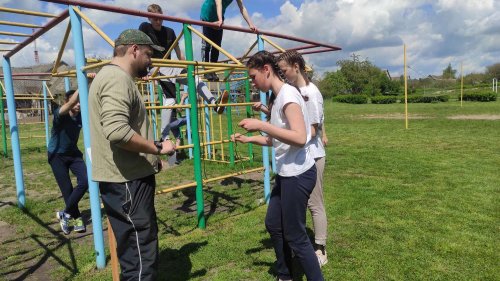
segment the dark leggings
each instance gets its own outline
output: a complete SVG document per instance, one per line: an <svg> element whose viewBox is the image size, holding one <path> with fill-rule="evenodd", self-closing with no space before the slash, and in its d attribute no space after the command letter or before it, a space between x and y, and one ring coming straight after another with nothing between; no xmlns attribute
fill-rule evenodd
<svg viewBox="0 0 500 281"><path fill-rule="evenodd" d="M204 40L202 40L202 58L204 62L217 62L219 57L219 50L218 50ZM209 39L219 46L221 46L222 39L223 33L223 29L216 29L208 27L203 26L203 35L204 35Z"/></svg>
<svg viewBox="0 0 500 281"><path fill-rule="evenodd" d="M64 199L66 207L64 212L68 214L73 218L77 218L82 216L77 205L88 189L88 181L86 167L80 153L79 155L71 156L55 153L48 153L48 161L51 167L57 183L60 189ZM69 172L70 170L77 178L77 186L73 188Z"/></svg>
<svg viewBox="0 0 500 281"><path fill-rule="evenodd" d="M290 279L292 272L292 249L298 259L304 270L307 280L313 281L324 280L320 268L317 257L315 253L311 242L306 232L306 214L308 199L315 185L316 179L316 167L314 164L309 170L297 176L289 177L276 176L275 183L271 196L266 216L265 223L267 229L270 234L277 260L277 269L278 277L282 279Z"/></svg>

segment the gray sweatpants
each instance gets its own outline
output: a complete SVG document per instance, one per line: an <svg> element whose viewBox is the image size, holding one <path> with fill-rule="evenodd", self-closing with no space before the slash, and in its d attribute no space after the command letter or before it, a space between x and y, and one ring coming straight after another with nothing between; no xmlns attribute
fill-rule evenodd
<svg viewBox="0 0 500 281"><path fill-rule="evenodd" d="M317 173L317 177L316 184L310 196L308 203L308 209L310 210L313 222L315 237L315 243L319 245L326 245L327 237L327 222L326 213L324 205L323 192L323 175L325 163L325 157L315 159L316 163Z"/></svg>

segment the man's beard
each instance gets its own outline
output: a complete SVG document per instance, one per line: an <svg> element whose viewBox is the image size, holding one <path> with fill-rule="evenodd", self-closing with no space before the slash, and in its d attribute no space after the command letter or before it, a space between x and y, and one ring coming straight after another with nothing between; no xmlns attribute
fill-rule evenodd
<svg viewBox="0 0 500 281"><path fill-rule="evenodd" d="M146 67L144 68L139 70L137 74L138 77L141 78L147 76L148 72L148 68Z"/></svg>

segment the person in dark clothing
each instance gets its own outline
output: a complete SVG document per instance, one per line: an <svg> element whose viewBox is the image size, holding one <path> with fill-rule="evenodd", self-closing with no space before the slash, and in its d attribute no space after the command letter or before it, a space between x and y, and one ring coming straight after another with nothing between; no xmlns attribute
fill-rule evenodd
<svg viewBox="0 0 500 281"><path fill-rule="evenodd" d="M88 181L86 167L82 157L83 156L77 145L82 125L79 100L78 91L71 90L65 93L65 103L54 110L53 126L48 148L48 161L51 167L56 180L63 196L66 206L64 210L56 212L57 218L60 222L61 229L65 235L70 233L71 222L73 222L73 229L77 232L85 232L86 228L81 216L78 206L79 202L84 195L88 188ZM77 186L73 188L69 172L70 170L77 178Z"/></svg>
<svg viewBox="0 0 500 281"><path fill-rule="evenodd" d="M224 16L226 9L234 0L204 0L204 1L201 7L200 18L203 21L217 24L219 28L217 29L209 27L203 26L203 35L219 46L221 46L223 34L223 29L220 29L224 22ZM201 52L202 60L206 62L218 62L219 51L203 39ZM240 12L252 31L258 32L257 28L254 25L244 5L242 0L236 0L239 8ZM214 73L205 73L205 78L210 81L217 81L219 77Z"/></svg>

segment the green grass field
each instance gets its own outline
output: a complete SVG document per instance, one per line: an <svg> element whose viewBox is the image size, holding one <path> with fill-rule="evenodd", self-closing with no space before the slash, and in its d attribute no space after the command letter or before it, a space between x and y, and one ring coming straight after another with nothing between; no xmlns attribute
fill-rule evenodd
<svg viewBox="0 0 500 281"><path fill-rule="evenodd" d="M403 105L352 105L327 102L325 106L326 126L329 141L325 174L325 203L329 222L328 253L329 263L322 269L326 280L500 280L500 175L500 102L484 103L465 103L461 108L459 101L434 104L409 104L409 129L405 129ZM209 184L205 191L206 231L196 228L194 193L193 189L157 196L156 205L158 216L160 243L159 280L273 280L274 253L263 222L267 206L259 203L263 195L263 184L259 175L228 179ZM2 159L0 172L1 202L0 216L2 235L0 246L0 277L8 280L20 277L50 276L48 280L111 280L110 266L104 270L96 271L91 225L86 235L62 235L53 213L64 206L46 159L45 140L24 141L21 146L27 197L27 208L24 212L6 202L15 200L15 181L11 159ZM158 186L165 187L193 180L192 162L186 161L179 166L165 171L158 176ZM204 162L204 178L232 172L226 165ZM258 166L260 147L256 147L256 163L236 163L235 170ZM247 148L239 144L237 148L244 157ZM81 209L88 210L89 202L85 199ZM308 226L312 229L311 220L308 216ZM303 275L295 280L306 280Z"/></svg>

